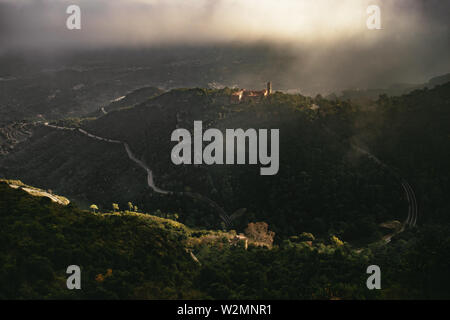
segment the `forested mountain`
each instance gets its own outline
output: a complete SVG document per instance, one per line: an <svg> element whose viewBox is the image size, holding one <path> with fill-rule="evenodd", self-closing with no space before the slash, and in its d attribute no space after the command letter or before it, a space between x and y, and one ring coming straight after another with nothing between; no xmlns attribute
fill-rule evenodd
<svg viewBox="0 0 450 320"><path fill-rule="evenodd" d="M348 99L354 102L365 104L366 103L372 103L377 100L380 95L397 96L410 93L415 90L419 90L425 88L432 89L437 86L442 85L450 81L450 73L440 76L434 77L425 83L415 84L400 83L391 85L387 88L381 89L348 89L344 90L338 95L340 99ZM336 97L336 94L331 94L330 97Z"/></svg>
<svg viewBox="0 0 450 320"><path fill-rule="evenodd" d="M312 99L298 95L274 94L262 103L230 104L229 99L230 90L178 89L149 99L135 107L114 111L95 119L60 121L59 126L80 128L96 136L127 142L133 152L152 169L157 187L176 192L191 191L199 193L214 201L230 215L237 210L246 211L233 221L232 227L241 229L254 220L266 221L279 236L288 236L305 231L321 235L336 234L348 241L375 240L381 235L377 225L387 220L405 220L407 213L407 200L398 178L406 178L415 189L421 210L443 211L442 191L446 189L448 149L442 146L448 145L448 84L430 90L423 89L401 97L391 98L382 95L376 108L367 110L339 100ZM41 185L70 196L85 208L94 202L107 209L113 201L124 204L131 200L146 209L179 212L181 221L191 226L220 227L221 220L218 214L203 202L176 195L161 195L148 188L146 172L130 160L122 145L99 141L75 131L59 130L37 124L32 138L2 160L2 174L8 178L19 178L32 184ZM174 165L170 159L171 149L176 143L170 141L171 132L177 127L192 129L194 120L202 120L205 128L280 128L280 171L275 176L259 176L259 166L251 165L228 166L216 165ZM381 165L359 150L361 148L382 160L387 166ZM314 104L320 106L318 110L310 107Z"/></svg>
<svg viewBox="0 0 450 320"><path fill-rule="evenodd" d="M278 236L289 236L306 231L321 235L336 234L347 240L374 241L381 236L378 224L387 220L404 220L407 214L407 203L403 192L395 176L381 166L353 148L350 139L354 134L354 118L358 113L351 104L279 93L275 93L262 103L229 104L230 90L178 89L160 95L132 108L117 110L94 120L61 121L56 125L66 127L79 127L93 135L127 143L137 158L142 159L153 172L156 185L164 190L175 191L176 195L161 195L148 188L146 172L130 160L122 145L98 141L77 131L61 130L37 124L34 136L2 161L5 177L16 177L32 184L39 184L69 196L85 207L95 202L104 208L109 208L112 201L125 205L129 200L148 210L160 210L180 213L180 220L190 226L221 227L220 215L204 202L178 195L179 192L191 191L213 200L231 216L237 210L246 211L233 221L232 227L242 230L250 221L266 221ZM194 120L202 120L205 128L212 127L223 131L227 128L280 128L280 170L276 176L260 176L259 166L251 165L228 166L218 165L174 165L170 158L171 150L175 143L170 141L171 132L178 127L192 129ZM320 104L320 110L311 110L313 103Z"/></svg>
<svg viewBox="0 0 450 320"><path fill-rule="evenodd" d="M431 89L421 89L399 97L380 96L374 107L368 108L338 99L313 98L276 92L259 103L230 104L231 89L179 89L163 92L149 88L129 99L93 117L32 123L32 135L0 160L0 174L5 178L16 179L66 195L72 204L64 207L1 184L2 272L0 276L4 297L91 298L288 298L348 298L449 298L449 206L444 192L449 189L450 82ZM280 170L275 176L260 176L259 165L174 165L169 158L175 143L170 141L172 130L185 128L192 132L194 120L202 120L205 128L276 128L280 130ZM80 261L87 275L86 291L68 294L64 289L64 270L73 260ZM383 291L367 291L365 268L371 264L383 266ZM263 226L250 244L248 250L233 244L234 234L243 232L250 239L254 225ZM148 174L139 162L151 169L156 188L149 187ZM83 210L95 203L100 213ZM259 239L271 239L267 245L260 246ZM126 211L129 201L138 207ZM8 281L20 281L20 288ZM412 189L405 193L405 182Z"/></svg>

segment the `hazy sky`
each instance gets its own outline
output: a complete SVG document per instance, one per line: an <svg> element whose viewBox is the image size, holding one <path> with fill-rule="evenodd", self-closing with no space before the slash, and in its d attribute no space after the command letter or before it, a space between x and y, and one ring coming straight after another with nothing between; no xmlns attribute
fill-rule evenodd
<svg viewBox="0 0 450 320"><path fill-rule="evenodd" d="M0 52L13 48L22 48L27 50L46 49L122 46L127 47L169 43L201 44L205 43L238 41L251 42L264 40L297 52L302 61L296 66L304 73L321 73L335 77L336 73L345 72L349 78L361 68L375 79L382 70L389 70L399 78L413 81L450 71L449 51L450 47L449 18L450 1L443 0L264 0L47 0L0 0ZM82 12L82 31L70 31L66 29L66 7L71 4L80 5ZM368 30L366 26L368 4L377 4L381 7L382 30Z"/></svg>
<svg viewBox="0 0 450 320"><path fill-rule="evenodd" d="M427 31L444 32L448 27L449 1L440 0L299 0L79 0L0 0L2 36L4 45L36 45L40 44L66 45L86 44L93 45L115 45L149 44L159 42L183 41L192 42L243 40L250 41L258 39L282 41L287 41L300 44L328 41L339 41L354 37L364 37L367 32L365 21L367 17L366 9L369 4L378 4L382 10L383 30L381 38L388 38L396 34L410 37L412 33ZM82 30L69 32L65 29L66 9L69 4L78 4L82 11Z"/></svg>

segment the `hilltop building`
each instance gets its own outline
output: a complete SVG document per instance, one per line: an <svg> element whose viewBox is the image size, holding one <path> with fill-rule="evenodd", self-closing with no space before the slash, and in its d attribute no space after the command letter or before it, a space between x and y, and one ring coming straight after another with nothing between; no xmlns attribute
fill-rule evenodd
<svg viewBox="0 0 450 320"><path fill-rule="evenodd" d="M266 89L259 91L255 91L243 89L233 92L231 96L231 103L238 104L238 103L247 102L255 102L257 103L271 94L272 94L272 83L268 81Z"/></svg>

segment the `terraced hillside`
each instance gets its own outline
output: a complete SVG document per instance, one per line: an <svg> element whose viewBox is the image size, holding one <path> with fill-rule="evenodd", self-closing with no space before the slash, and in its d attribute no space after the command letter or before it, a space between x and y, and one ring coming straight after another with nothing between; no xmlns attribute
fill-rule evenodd
<svg viewBox="0 0 450 320"><path fill-rule="evenodd" d="M19 143L27 140L32 134L32 130L31 126L29 122L14 122L16 123L11 123L0 128L0 156L9 153L13 149L15 145Z"/></svg>

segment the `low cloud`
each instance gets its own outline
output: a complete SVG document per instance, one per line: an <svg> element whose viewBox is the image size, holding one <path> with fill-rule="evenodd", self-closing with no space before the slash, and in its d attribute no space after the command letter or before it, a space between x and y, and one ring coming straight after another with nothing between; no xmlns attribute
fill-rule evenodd
<svg viewBox="0 0 450 320"><path fill-rule="evenodd" d="M347 0L186 0L0 0L0 50L55 50L71 48L135 47L176 44L183 45L223 44L233 42L249 43L262 41L284 48L298 59L291 69L302 76L310 76L318 85L331 86L339 82L339 74L346 78L348 85L372 85L386 80L388 72L392 81L421 81L435 74L448 72L450 65L448 54L450 47L448 18L450 5L449 1L431 0L363 0L359 1ZM82 12L82 31L70 31L66 29L66 8L71 4L80 5ZM366 26L366 8L370 3L381 6L382 30L368 30Z"/></svg>

